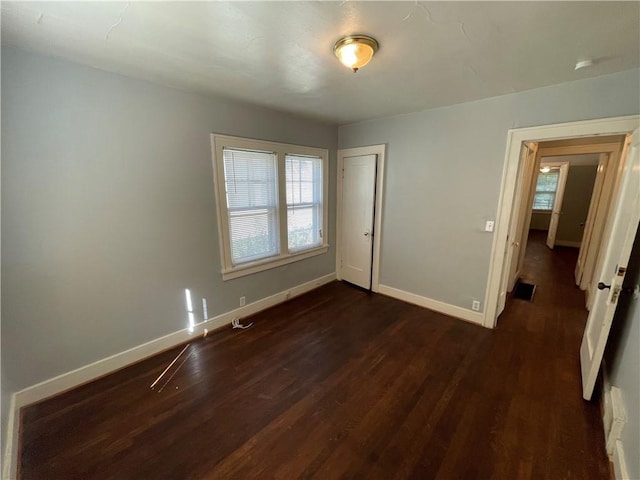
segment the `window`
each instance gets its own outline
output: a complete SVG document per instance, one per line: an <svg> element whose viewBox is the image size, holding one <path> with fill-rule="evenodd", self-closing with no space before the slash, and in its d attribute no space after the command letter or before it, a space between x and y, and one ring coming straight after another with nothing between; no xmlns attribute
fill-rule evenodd
<svg viewBox="0 0 640 480"><path fill-rule="evenodd" d="M553 169L548 172L540 172L537 179L536 190L533 203L533 209L540 211L552 211L557 191L560 171L557 169Z"/></svg>
<svg viewBox="0 0 640 480"><path fill-rule="evenodd" d="M328 248L326 240L327 210L326 206L328 150L217 135L212 135L215 186L217 195L218 224L220 237L223 279L227 280L306 258L326 252Z"/></svg>
<svg viewBox="0 0 640 480"><path fill-rule="evenodd" d="M228 226L229 230L232 266L278 254L277 181L276 155L271 152L257 152L235 149L223 148L223 153Z"/></svg>
<svg viewBox="0 0 640 480"><path fill-rule="evenodd" d="M285 155L287 211L288 245L289 251L296 251L321 245L322 240L322 160L318 157L306 157L290 155Z"/></svg>

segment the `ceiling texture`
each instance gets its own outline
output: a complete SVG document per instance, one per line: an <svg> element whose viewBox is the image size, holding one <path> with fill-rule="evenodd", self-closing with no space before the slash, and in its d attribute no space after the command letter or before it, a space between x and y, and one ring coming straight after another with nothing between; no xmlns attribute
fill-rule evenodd
<svg viewBox="0 0 640 480"><path fill-rule="evenodd" d="M342 124L491 97L640 67L640 2L630 2L301 2L2 2L2 42L106 70L194 92L224 96L333 123ZM355 74L340 64L331 49L341 36L358 33L372 35L380 42L380 49L370 64ZM575 71L575 62L592 58L595 66Z"/></svg>

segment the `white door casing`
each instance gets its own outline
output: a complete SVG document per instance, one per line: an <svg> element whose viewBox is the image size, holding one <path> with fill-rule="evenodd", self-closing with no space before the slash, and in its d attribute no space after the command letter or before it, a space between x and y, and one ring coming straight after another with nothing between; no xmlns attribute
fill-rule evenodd
<svg viewBox="0 0 640 480"><path fill-rule="evenodd" d="M621 145L616 145L607 151L608 155L606 166L602 175L602 185L600 189L592 219L588 219L592 224L590 229L590 233L582 261L582 273L579 285L581 289L586 290L587 298L588 299L590 288L593 281L596 268L597 261L600 254L603 241L603 233L610 209L612 203L612 199L616 193L616 188L619 184L620 174Z"/></svg>
<svg viewBox="0 0 640 480"><path fill-rule="evenodd" d="M599 135L620 135L629 133L635 130L640 123L640 115L628 115L630 116L617 117L514 129L508 131L503 172L496 221L496 227L492 245L485 298L484 327L491 328L496 327L500 297L500 289L505 271L505 251L509 236L510 220L513 210L517 205L514 203L522 142L538 142Z"/></svg>
<svg viewBox="0 0 640 480"><path fill-rule="evenodd" d="M623 144L619 142L615 143L600 143L596 142L570 146L551 146L539 145L538 157L555 157L569 155L600 154L600 161L592 195L587 219L585 223L585 228L575 272L576 282L588 295L588 285L592 278L602 233L612 194L614 185L618 178L618 164ZM522 245L523 255L526 245L526 236Z"/></svg>
<svg viewBox="0 0 640 480"><path fill-rule="evenodd" d="M345 280L356 285L379 292L379 272L384 174L385 145L374 146L338 150L337 206L336 276L340 280Z"/></svg>
<svg viewBox="0 0 640 480"><path fill-rule="evenodd" d="M553 249L555 244L555 240L561 213L562 213L562 205L566 183L568 175L569 161L564 162L542 163L546 166L555 167L559 167L560 171L558 181L549 227L547 239L546 243L549 248Z"/></svg>
<svg viewBox="0 0 640 480"><path fill-rule="evenodd" d="M605 287L596 289L592 294L594 299L587 321L580 350L580 356L583 392L583 398L587 400L591 399L613 319L624 280L627 267L640 220L640 129L636 129L632 136L626 160L620 159L624 164L621 174L620 187L616 196L612 211L605 228L604 236L603 253L597 269L597 276Z"/></svg>
<svg viewBox="0 0 640 480"><path fill-rule="evenodd" d="M538 157L555 157L567 155L601 154L596 180L591 198L588 216L585 224L585 228L578 260L574 274L576 278L576 282L586 293L587 301L589 297L589 290L601 244L602 236L614 189L619 179L619 172L618 167L622 149L624 142L608 143L600 143L596 142L570 146L540 146Z"/></svg>
<svg viewBox="0 0 640 480"><path fill-rule="evenodd" d="M603 257L602 253L605 245L605 227L610 220L609 217L613 211L612 206L620 191L622 183L622 174L624 170L624 160L628 158L628 153L631 143L629 136L626 141L622 144L615 157L609 162L603 188L603 192L601 201L602 207L605 210L600 219L596 218L590 247L587 253L585 268L580 287L585 290L586 298L586 306L589 311L595 299L595 293L597 285L599 281L599 273L602 268Z"/></svg>

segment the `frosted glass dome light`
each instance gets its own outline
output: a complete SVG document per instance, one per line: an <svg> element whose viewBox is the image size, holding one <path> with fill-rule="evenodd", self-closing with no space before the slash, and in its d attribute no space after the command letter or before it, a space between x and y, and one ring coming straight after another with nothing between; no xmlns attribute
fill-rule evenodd
<svg viewBox="0 0 640 480"><path fill-rule="evenodd" d="M351 35L338 40L334 46L334 53L345 66L352 69L355 73L362 67L368 64L379 47L378 41L369 36L363 35Z"/></svg>

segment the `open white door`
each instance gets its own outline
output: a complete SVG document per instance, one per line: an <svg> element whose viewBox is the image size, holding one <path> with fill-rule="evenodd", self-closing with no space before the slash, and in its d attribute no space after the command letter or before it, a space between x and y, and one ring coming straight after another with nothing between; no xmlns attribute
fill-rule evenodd
<svg viewBox="0 0 640 480"><path fill-rule="evenodd" d="M552 213L550 221L546 245L553 250L555 244L555 240L562 209L562 205L566 182L568 174L569 162L562 162L558 164L559 168L559 175L557 187L553 205Z"/></svg>
<svg viewBox="0 0 640 480"><path fill-rule="evenodd" d="M519 168L514 194L514 203L515 207L509 220L509 231L503 254L505 260L501 274L500 287L497 308L497 317L503 312L506 304L507 291L509 283L513 262L517 262L514 252L515 243L514 238L517 234L521 202L522 196L526 194L523 184L525 173L525 164L530 152L530 149L527 144L523 142L521 146Z"/></svg>
<svg viewBox="0 0 640 480"><path fill-rule="evenodd" d="M509 273L509 279L507 290L509 292L513 291L515 285L521 274L526 248L531 219L535 175L537 166L537 160L536 156L538 145L534 143L523 145L526 150L522 166L521 186L516 188L521 191L517 213L517 217L513 222L514 229L513 234L509 236L513 239L511 243L513 251Z"/></svg>
<svg viewBox="0 0 640 480"><path fill-rule="evenodd" d="M599 264L598 275L601 280L594 294L594 302L590 311L583 337L580 351L583 397L587 400L591 399L608 337L624 279L640 217L640 129L636 129L633 133L626 161L621 176L621 186L605 229L603 255Z"/></svg>
<svg viewBox="0 0 640 480"><path fill-rule="evenodd" d="M341 278L349 282L369 290L372 285L372 271L374 212L376 189L376 167L377 159L376 155L360 155L362 156L345 157L343 165L343 175L341 185L341 236L340 240L341 248Z"/></svg>

